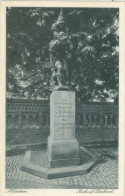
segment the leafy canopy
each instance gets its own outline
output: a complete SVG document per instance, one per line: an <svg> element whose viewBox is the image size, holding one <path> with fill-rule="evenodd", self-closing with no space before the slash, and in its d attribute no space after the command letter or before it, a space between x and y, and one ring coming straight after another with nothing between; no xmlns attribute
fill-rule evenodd
<svg viewBox="0 0 125 196"><path fill-rule="evenodd" d="M118 92L118 65L119 61L118 54L118 46L119 42L118 35L118 22L119 10L116 8L65 8L63 9L69 29L69 37L73 44L73 55L71 64L69 65L72 73L71 76L70 89L76 92L76 96L79 100L84 101L101 100L99 101L106 100L110 95L117 96ZM51 30L52 24L57 20L60 10L59 8L16 8L8 7L6 17L7 15L7 59L6 64L7 68L6 72L7 76L7 93L11 93L13 97L24 97L28 92L29 98L36 98L40 97L45 99L49 98L50 93L50 78L51 74L50 70L49 53L49 44L53 37Z"/></svg>

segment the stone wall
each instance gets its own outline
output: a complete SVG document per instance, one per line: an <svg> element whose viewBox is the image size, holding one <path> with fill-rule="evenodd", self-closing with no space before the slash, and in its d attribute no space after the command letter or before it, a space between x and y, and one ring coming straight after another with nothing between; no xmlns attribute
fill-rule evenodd
<svg viewBox="0 0 125 196"><path fill-rule="evenodd" d="M31 100L7 99L6 106L6 143L8 147L15 145L26 145L26 146L34 144L39 144L46 143L50 128L50 120L49 115L50 117L49 105L47 101ZM90 103L88 104L76 104L76 137L80 143L89 144L94 143L105 142L118 141L118 106L113 103Z"/></svg>

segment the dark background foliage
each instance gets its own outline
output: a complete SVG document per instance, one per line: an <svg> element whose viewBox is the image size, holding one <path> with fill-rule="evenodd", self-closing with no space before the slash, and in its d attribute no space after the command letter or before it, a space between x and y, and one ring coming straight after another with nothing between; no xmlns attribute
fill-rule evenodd
<svg viewBox="0 0 125 196"><path fill-rule="evenodd" d="M118 97L118 63L119 65L118 49L119 42L118 35L118 24L119 10L115 8L64 8L63 10L69 30L69 37L73 44L73 56L71 66L72 75L70 85L71 90L75 91L77 99L84 101L91 101L95 100L104 101L110 96ZM27 93L29 98L38 98L48 99L50 94L50 75L51 77L49 58L49 44L53 37L51 30L51 26L57 19L60 12L60 8L15 8L9 7L6 14L7 20L7 48L6 52L7 58L6 64L7 94L11 94L13 97L24 98Z"/></svg>

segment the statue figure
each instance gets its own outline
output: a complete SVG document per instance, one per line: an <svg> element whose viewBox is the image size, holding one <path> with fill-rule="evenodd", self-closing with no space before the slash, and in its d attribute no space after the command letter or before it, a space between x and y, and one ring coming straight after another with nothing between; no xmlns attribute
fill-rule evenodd
<svg viewBox="0 0 125 196"><path fill-rule="evenodd" d="M54 39L50 42L49 48L50 54L50 61L52 74L51 79L51 86L52 90L69 90L68 85L69 76L69 72L68 61L72 60L71 59L71 55L72 49L73 47L71 42L69 39L68 34L68 30L64 17L62 9L61 10L61 11L57 21L52 26L52 30Z"/></svg>

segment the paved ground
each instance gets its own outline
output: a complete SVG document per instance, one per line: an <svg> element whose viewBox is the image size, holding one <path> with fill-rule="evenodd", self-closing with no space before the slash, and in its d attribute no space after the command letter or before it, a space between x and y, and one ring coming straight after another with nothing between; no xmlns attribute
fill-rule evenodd
<svg viewBox="0 0 125 196"><path fill-rule="evenodd" d="M20 188L25 189L39 189L44 188L67 189L117 189L118 187L118 154L117 147L113 147L103 148L99 147L94 148L90 147L86 149L88 149L92 152L96 154L98 157L98 162L97 164L88 174L80 175L72 177L61 178L49 180L34 176L21 171L20 172L20 167L22 163L24 155L24 153L6 157L6 188L11 189L11 188L20 189Z"/></svg>

